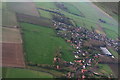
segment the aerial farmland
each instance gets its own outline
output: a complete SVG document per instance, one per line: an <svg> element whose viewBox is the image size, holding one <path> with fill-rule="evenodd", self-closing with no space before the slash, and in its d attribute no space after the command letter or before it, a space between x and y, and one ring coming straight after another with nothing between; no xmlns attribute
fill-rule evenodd
<svg viewBox="0 0 120 80"><path fill-rule="evenodd" d="M106 80L110 78L114 78L118 79L118 67L119 63L118 42L119 41L118 36L118 24L117 20L118 14L116 7L110 8L109 4L105 5L105 4L89 2L56 2L2 2L2 41L0 41L0 46L2 43L2 77L5 78L40 78L38 79L45 78L68 78L82 80L90 78L98 78L102 79L106 78ZM109 8L112 11L105 11ZM113 3L112 5L114 6L117 5Z"/></svg>

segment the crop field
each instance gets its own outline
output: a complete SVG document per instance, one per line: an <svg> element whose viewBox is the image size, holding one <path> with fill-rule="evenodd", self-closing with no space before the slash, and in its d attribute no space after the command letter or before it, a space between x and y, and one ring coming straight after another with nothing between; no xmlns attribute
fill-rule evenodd
<svg viewBox="0 0 120 80"><path fill-rule="evenodd" d="M2 42L5 43L21 43L22 41L19 29L14 28L2 27Z"/></svg>
<svg viewBox="0 0 120 80"><path fill-rule="evenodd" d="M46 11L42 10L39 9L40 15L42 17L49 18L47 19L52 19L52 17L51 13Z"/></svg>
<svg viewBox="0 0 120 80"><path fill-rule="evenodd" d="M109 64L110 67L116 78L118 78L119 74L119 67L120 65L118 64Z"/></svg>
<svg viewBox="0 0 120 80"><path fill-rule="evenodd" d="M118 28L117 28L118 26L117 26L117 21L116 21L113 19L112 18L105 15L105 14L99 11L99 12L98 12L98 9L96 7L93 6L89 6L87 4L90 4L90 3L85 4L83 3L83 5L86 5L85 7L87 8L85 8L82 6L82 3L77 5L77 4L72 3L73 5L76 5L76 7L78 6L80 11L81 10L81 12L83 12L83 13L86 16L86 19L90 20L90 19L96 23L99 23L102 27L109 28L113 34L114 37L114 30L116 32L116 30L118 30ZM100 19L100 18L106 21L107 23L105 24L98 22L98 19ZM106 35L111 38L114 38L109 36L109 34ZM105 31L106 33L110 33L108 31ZM116 35L115 38L117 37L117 33ZM91 7L92 9L90 9ZM87 10L88 8L89 10ZM91 11L88 11L91 10ZM84 9L82 10L82 9ZM88 12L90 12L88 13ZM98 13L100 13L98 14ZM97 19L95 20L95 19ZM113 29L113 28L115 28ZM87 24L87 23L86 23ZM94 23L93 23L94 24ZM112 24L111 24L112 23ZM112 31L113 31L113 32Z"/></svg>
<svg viewBox="0 0 120 80"><path fill-rule="evenodd" d="M108 64L97 64L96 67L95 67L91 69L92 71L105 76L106 75L112 75L110 74L114 75L113 72Z"/></svg>
<svg viewBox="0 0 120 80"><path fill-rule="evenodd" d="M118 60L115 58L109 58L111 57L101 55L99 58L99 62L102 63L118 63Z"/></svg>
<svg viewBox="0 0 120 80"><path fill-rule="evenodd" d="M9 2L7 3L10 10L18 13L22 13L25 14L39 17L39 14L36 8L36 7L33 2Z"/></svg>
<svg viewBox="0 0 120 80"><path fill-rule="evenodd" d="M73 13L80 14L79 10L75 7L72 5L68 3L63 3L65 7L67 7L70 12Z"/></svg>
<svg viewBox="0 0 120 80"><path fill-rule="evenodd" d="M118 57L119 56L117 52L116 46L118 46L114 42L114 40L110 40L105 37L102 38L101 35L94 34L94 32L94 31L110 38L117 40L118 34L118 24L116 19L118 14L115 10L114 12L115 6L111 11L107 11L107 13L105 13L103 8L107 9L106 8L103 3L97 6L99 6L103 5L101 9L92 3L86 2L79 3L77 2L60 2L62 3L56 2L11 2L5 3L4 1L2 9L3 10L2 15L3 20L2 25L3 23L2 32L2 36L0 36L2 39L0 42L0 46L2 43L2 52L3 74L5 78L51 78L59 76L62 77L68 72L70 72L75 70L76 77L78 73L82 73L79 69L85 69L92 72L96 72L100 75L110 76L111 74L115 76L118 75L117 69ZM105 45L115 58L108 56L107 56L100 51L99 46L102 46ZM81 67L79 67L77 61L79 59L80 59L80 63ZM68 24L71 22L69 22L70 20L73 25ZM74 27L85 27L83 28L76 28ZM80 58L79 58L75 55L79 55ZM73 62L74 64L72 65L68 65L73 63L70 62ZM89 32L88 30L93 31L93 32ZM65 40L63 39L68 39L67 38L71 40ZM76 57L76 61L75 64L74 62ZM110 13L111 16L107 15ZM94 74L95 73L91 73L90 75ZM36 1L38 0L34 0L32 1ZM109 45L113 45L113 47L111 46ZM83 75L84 75L84 71L83 71ZM60 31L61 33L58 32ZM58 55L60 56L55 56ZM56 62L55 60L56 57ZM15 68L10 68L13 67Z"/></svg>
<svg viewBox="0 0 120 80"><path fill-rule="evenodd" d="M101 8L103 10L115 19L118 20L118 2L94 2L94 4Z"/></svg>
<svg viewBox="0 0 120 80"><path fill-rule="evenodd" d="M104 30L106 34L109 38L116 39L118 36L118 34L112 30L104 28Z"/></svg>
<svg viewBox="0 0 120 80"><path fill-rule="evenodd" d="M118 60L116 58L118 57L115 56L115 51L114 53L110 51L113 55L114 56L117 57L115 58L111 58L106 56L100 56L100 62L103 64L98 64L101 69L101 71L103 67L104 72L108 72L110 75L110 72L112 72L111 75L113 73L116 78L118 74ZM109 48L109 50L110 50L110 49ZM116 54L117 54L117 53L116 52ZM101 66L102 67L100 67L100 66Z"/></svg>
<svg viewBox="0 0 120 80"><path fill-rule="evenodd" d="M36 5L39 9L39 7L42 8L55 10L53 9L60 9L56 7L55 2L36 2Z"/></svg>
<svg viewBox="0 0 120 80"><path fill-rule="evenodd" d="M20 22L24 22L32 24L44 26L49 27L53 26L52 21L49 19L42 17L41 18L39 17L32 16L24 14L17 14L18 21Z"/></svg>
<svg viewBox="0 0 120 80"><path fill-rule="evenodd" d="M98 64L99 68L100 66L99 72L106 74L104 75L109 74L113 74L113 73L110 67L108 66L110 65L104 64Z"/></svg>
<svg viewBox="0 0 120 80"><path fill-rule="evenodd" d="M116 24L117 22L113 19L108 16L105 15L107 14L105 14L101 11L95 6L91 3L88 2L84 3L86 2L82 3L70 3L75 6L85 15L87 19L90 19L94 21L95 22L99 21L97 20L101 18L107 22L110 23Z"/></svg>
<svg viewBox="0 0 120 80"><path fill-rule="evenodd" d="M103 28L102 29L101 25L97 24L95 25L99 27L94 30L98 33L106 36L106 35Z"/></svg>
<svg viewBox="0 0 120 80"><path fill-rule="evenodd" d="M10 27L18 25L15 12L12 11L8 9L8 7L7 3L3 2L2 5L2 25L5 26L10 26Z"/></svg>
<svg viewBox="0 0 120 80"><path fill-rule="evenodd" d="M20 43L2 43L2 60L3 66L7 67L5 66L10 67L25 67L24 58L22 47L22 44Z"/></svg>
<svg viewBox="0 0 120 80"><path fill-rule="evenodd" d="M22 40L19 28L15 28L15 26L18 26L17 20L15 12L14 12L9 9L8 8L8 3L3 3L3 5L2 10L3 8L2 14L3 12L2 16L3 20L2 19L3 23L2 21L3 27L1 28L2 30L2 41L0 41L2 45L2 55L3 53L2 58L3 66L16 67L25 67L23 52L22 47Z"/></svg>
<svg viewBox="0 0 120 80"><path fill-rule="evenodd" d="M117 38L118 32L117 33L118 28L117 25L117 21L116 21L110 17L106 16L107 15L97 9L96 6L90 5L87 4L92 4L88 2L89 3L68 3L74 6L80 10L80 12L82 12L83 13L85 17L82 17L71 14L62 10L62 11L59 12L66 14L64 15L74 20L78 26L85 27L89 29L90 31L92 26L93 27L96 29L97 28L98 29L98 25L97 27L96 24L102 25L100 26L104 28L109 28L112 33L111 32L112 36L111 36L107 33L109 33L109 31L105 29L105 31L104 32L108 34L106 35L110 38L114 38L113 39ZM99 19L102 19L106 21L108 23L103 23L99 22ZM102 30L98 30L100 31L102 32L104 30L101 31Z"/></svg>
<svg viewBox="0 0 120 80"><path fill-rule="evenodd" d="M53 78L53 76L51 74L43 72L30 70L29 69L25 69L13 68L3 68L3 74L4 72L3 77L6 78Z"/></svg>
<svg viewBox="0 0 120 80"><path fill-rule="evenodd" d="M55 55L57 50L61 47L62 51L62 58L67 61L71 61L75 58L74 57L71 52L72 48L62 39L56 36L56 35L52 29L41 26L38 26L30 24L25 23L21 23L21 25L23 33L24 49L26 54L26 58L28 61L29 62L35 63L38 64L51 64L53 63L53 59Z"/></svg>
<svg viewBox="0 0 120 80"><path fill-rule="evenodd" d="M120 57L117 52L113 50L113 49L109 47L110 48L108 48L111 53L118 59L118 57Z"/></svg>
<svg viewBox="0 0 120 80"><path fill-rule="evenodd" d="M55 5L59 7L57 8L59 8L64 11L65 11L74 15L79 15L77 16L85 17L83 13L82 15L82 11L81 13L80 10L73 5L69 3L65 2L64 3L60 3L59 5L59 3ZM64 4L64 8L63 6Z"/></svg>

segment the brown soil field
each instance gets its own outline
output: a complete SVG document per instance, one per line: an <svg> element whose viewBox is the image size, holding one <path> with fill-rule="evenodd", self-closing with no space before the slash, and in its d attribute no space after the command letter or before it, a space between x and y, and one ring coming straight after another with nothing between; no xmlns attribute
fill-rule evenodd
<svg viewBox="0 0 120 80"><path fill-rule="evenodd" d="M24 58L23 52L22 45L21 43L2 43L2 66L3 66L7 67L5 66L10 67L25 67Z"/></svg>
<svg viewBox="0 0 120 80"><path fill-rule="evenodd" d="M37 25L41 26L45 26L49 27L53 26L52 21L48 19L41 17L37 17L29 15L23 14L21 14L17 13L17 17L19 22L24 22Z"/></svg>
<svg viewBox="0 0 120 80"><path fill-rule="evenodd" d="M100 46L101 44L101 46L105 44L103 41L99 41L95 40L91 39L93 40L89 40L85 41L86 42L82 45L87 46L89 47L90 46Z"/></svg>
<svg viewBox="0 0 120 80"><path fill-rule="evenodd" d="M10 10L18 13L21 13L25 14L39 17L40 16L38 12L34 3L32 2L8 2L7 4Z"/></svg>
<svg viewBox="0 0 120 80"><path fill-rule="evenodd" d="M2 42L5 43L22 43L21 35L20 34L20 30L16 28L12 28L2 27Z"/></svg>
<svg viewBox="0 0 120 80"><path fill-rule="evenodd" d="M113 72L115 76L116 79L118 76L118 63L117 59L113 59L109 57L105 56L100 56L100 61L104 64L108 64Z"/></svg>
<svg viewBox="0 0 120 80"><path fill-rule="evenodd" d="M118 78L118 64L109 64L110 67L115 75L115 78Z"/></svg>
<svg viewBox="0 0 120 80"><path fill-rule="evenodd" d="M105 63L118 63L118 60L114 58L112 58L108 56L100 55L99 58L100 62Z"/></svg>

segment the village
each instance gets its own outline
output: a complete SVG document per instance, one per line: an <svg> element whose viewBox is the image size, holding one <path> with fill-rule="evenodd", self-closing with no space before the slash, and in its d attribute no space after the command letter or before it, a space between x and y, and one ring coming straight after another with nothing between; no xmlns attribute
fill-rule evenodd
<svg viewBox="0 0 120 80"><path fill-rule="evenodd" d="M88 79L95 80L112 80L116 80L119 76L118 67L120 58L118 58L120 54L119 52L119 48L118 25L116 19L118 15L116 6L114 9L112 5L117 5L108 3L110 10L106 7L105 11L98 5L92 2L88 3L89 2L80 3L82 2L63 2L59 1L51 2L37 2L31 1L29 2L4 2L1 7L2 13L2 34L1 38L3 38L0 43L2 50L2 75L1 75L3 79L15 79L19 78L24 79L31 79L29 78L36 79L65 79L70 80L90 80ZM108 17L109 10L111 15ZM113 8L113 10L110 9Z"/></svg>
<svg viewBox="0 0 120 80"><path fill-rule="evenodd" d="M111 73L109 76L104 74L100 74L94 71L92 71L93 67L94 69L96 65L99 64L101 56L109 57L109 59L114 60L112 61L116 62L115 56L110 53L107 48L108 46L113 47L117 52L118 50L117 44L118 46L118 44L116 40L114 40L110 39L105 36L101 34L96 33L95 31L91 31L83 27L77 26L79 27L75 27L71 25L69 25L63 22L60 22L60 19L64 19L62 16L58 21L56 20L52 20L54 25L53 29L54 28L56 32L56 34L60 37L61 37L75 49L76 50L71 53L74 54L75 57L74 62L71 62L63 61L65 67L66 66L73 70L72 71L67 73L66 76L68 78L82 78L82 79L96 76L103 77L112 78L113 76ZM57 56L54 58L54 62L58 62L57 63L61 62L60 58L61 57ZM58 64L56 66L57 69L60 69L62 65ZM105 61L104 59L103 62Z"/></svg>

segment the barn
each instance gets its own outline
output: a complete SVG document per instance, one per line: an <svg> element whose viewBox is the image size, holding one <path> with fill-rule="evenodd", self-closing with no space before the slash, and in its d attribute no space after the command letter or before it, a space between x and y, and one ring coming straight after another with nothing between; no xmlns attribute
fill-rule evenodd
<svg viewBox="0 0 120 80"><path fill-rule="evenodd" d="M104 47L100 47L100 48L105 55L112 56L112 55L108 50L108 49Z"/></svg>

